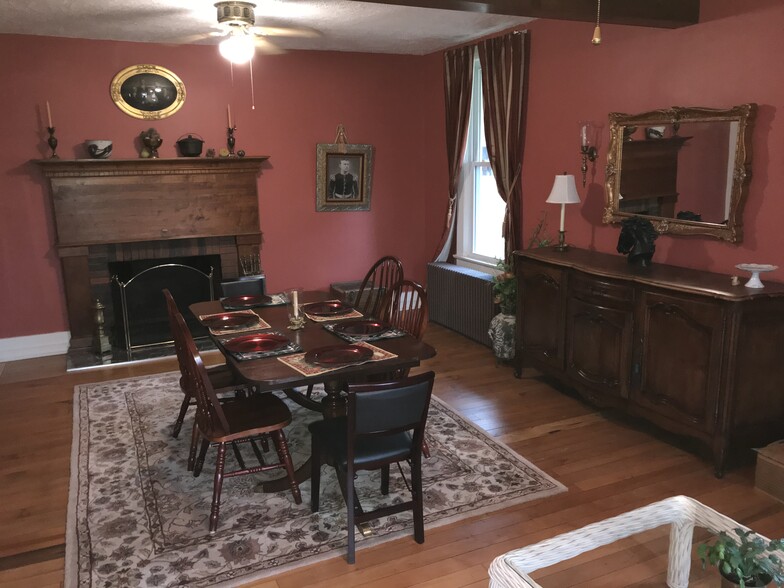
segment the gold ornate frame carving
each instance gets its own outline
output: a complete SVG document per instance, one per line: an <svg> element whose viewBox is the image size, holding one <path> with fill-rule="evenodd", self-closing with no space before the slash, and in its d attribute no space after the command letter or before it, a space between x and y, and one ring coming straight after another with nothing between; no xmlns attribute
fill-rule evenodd
<svg viewBox="0 0 784 588"><path fill-rule="evenodd" d="M184 103L186 95L185 87L182 81L175 73L168 69L160 66L149 64L140 64L127 67L116 74L111 83L110 90L111 97L116 106L125 113L136 118L148 120L157 120L171 116L179 110Z"/></svg>
<svg viewBox="0 0 784 588"><path fill-rule="evenodd" d="M605 180L606 203L602 220L604 224L617 223L636 214L619 210L620 180L622 171L622 153L624 142L624 129L628 127L647 127L670 124L677 125L684 122L701 122L722 121L738 123L736 147L732 175L729 212L727 223L710 223L645 215L659 233L708 236L736 243L741 242L743 234L742 216L751 177L752 148L751 137L758 105L750 103L736 106L729 109L714 109L698 107L675 107L632 115L621 113L610 113L610 142Z"/></svg>
<svg viewBox="0 0 784 588"><path fill-rule="evenodd" d="M333 144L317 144L316 189L316 212L359 211L370 211L373 168L373 145L335 143ZM341 161L347 161L344 177L339 177L342 170Z"/></svg>

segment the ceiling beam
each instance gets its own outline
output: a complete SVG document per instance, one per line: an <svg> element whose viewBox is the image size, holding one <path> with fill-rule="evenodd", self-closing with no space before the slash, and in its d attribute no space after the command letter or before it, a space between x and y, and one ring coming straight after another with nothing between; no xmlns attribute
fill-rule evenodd
<svg viewBox="0 0 784 588"><path fill-rule="evenodd" d="M405 6L453 10L535 18L592 22L596 19L597 0L488 0L484 1L464 0L362 0L360 1ZM696 24L699 20L699 10L700 0L602 0L601 11L601 22L605 23L663 28L678 28Z"/></svg>

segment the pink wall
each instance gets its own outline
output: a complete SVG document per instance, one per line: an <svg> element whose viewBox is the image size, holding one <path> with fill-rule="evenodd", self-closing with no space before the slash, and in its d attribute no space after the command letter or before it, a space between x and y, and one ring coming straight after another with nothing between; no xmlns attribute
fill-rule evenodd
<svg viewBox="0 0 784 588"><path fill-rule="evenodd" d="M224 146L227 103L231 103L237 126L237 149L271 156L259 179L259 205L263 238L262 261L271 291L289 287L326 288L330 282L361 278L372 262L385 253L399 256L412 279L425 280L425 265L439 238L425 227L441 214L430 198L446 183L440 55L424 57L328 52L298 52L258 58L254 70L256 85L256 111L251 110L248 69L235 69L233 87L228 66L214 47L158 45L10 35L0 35L0 76L5 90L0 95L0 110L4 118L0 148L0 338L67 330L64 301L47 185L30 161L46 155L45 100L50 101L62 158L85 157L82 146L84 139L113 139L114 158L137 157L134 141L141 131L153 125L164 138L161 157L175 157L175 139L190 131L204 136L207 148ZM315 213L315 146L333 141L338 123L344 123L350 141L376 147L371 212ZM182 109L172 117L150 123L127 116L117 109L109 97L109 83L120 69L138 63L155 63L175 71L186 85L187 99Z"/></svg>
<svg viewBox="0 0 784 588"><path fill-rule="evenodd" d="M784 202L780 194L784 181L784 119L779 111L784 107L784 77L780 76L780 57L784 52L784 6L781 2L712 0L702 2L703 23L674 31L602 25L603 43L596 48L590 44L591 24L535 20L531 25L531 55L529 112L523 173L524 240L529 234L544 209L548 212L550 234L557 233L558 209L545 203L555 175L566 170L579 178L579 120L587 119L603 123L599 160L590 168L587 188L578 185L583 203L567 207L567 240L576 246L614 253L619 231L617 227L600 223L604 202L604 168L607 154L608 112L635 113L673 105L723 108L752 101L760 105L753 141L753 176L745 212L745 235L743 243L736 245L704 238L660 236L654 261L735 274L734 265L741 262L773 263L784 267L781 221L784 216ZM784 282L784 270L778 270L769 277Z"/></svg>

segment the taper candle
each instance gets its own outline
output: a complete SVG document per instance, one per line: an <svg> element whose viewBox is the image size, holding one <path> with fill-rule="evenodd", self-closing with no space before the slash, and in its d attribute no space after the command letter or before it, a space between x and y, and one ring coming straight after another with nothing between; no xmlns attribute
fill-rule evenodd
<svg viewBox="0 0 784 588"><path fill-rule="evenodd" d="M231 113L230 104L228 104L227 107L227 111L228 127L231 128L232 128L232 124Z"/></svg>
<svg viewBox="0 0 784 588"><path fill-rule="evenodd" d="M46 101L47 118L48 122L48 127L51 128L53 127L52 119L49 101Z"/></svg>
<svg viewBox="0 0 784 588"><path fill-rule="evenodd" d="M293 290L292 293L292 300L293 314L295 318L298 318L299 316L298 293L297 290Z"/></svg>

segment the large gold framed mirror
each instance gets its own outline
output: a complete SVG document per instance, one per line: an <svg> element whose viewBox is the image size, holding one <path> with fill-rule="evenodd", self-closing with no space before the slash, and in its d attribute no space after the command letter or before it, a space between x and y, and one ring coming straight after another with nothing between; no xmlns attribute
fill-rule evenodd
<svg viewBox="0 0 784 588"><path fill-rule="evenodd" d="M742 215L751 176L751 137L757 104L743 104L729 109L689 108L675 107L638 114L610 113L609 118L611 135L606 172L606 204L603 223L619 222L631 216L643 216L651 222L659 233L709 236L733 242L741 242L743 232Z"/></svg>

